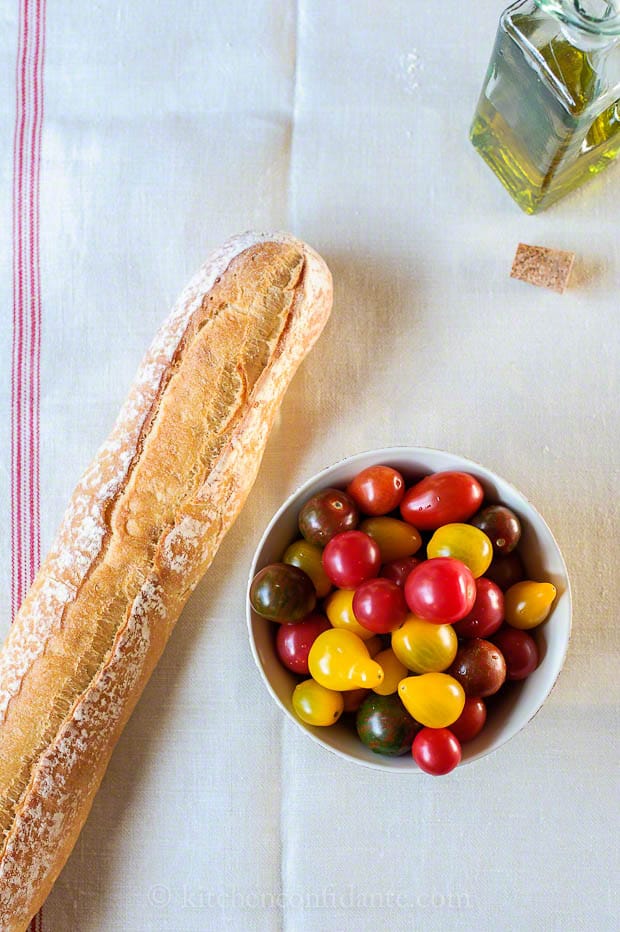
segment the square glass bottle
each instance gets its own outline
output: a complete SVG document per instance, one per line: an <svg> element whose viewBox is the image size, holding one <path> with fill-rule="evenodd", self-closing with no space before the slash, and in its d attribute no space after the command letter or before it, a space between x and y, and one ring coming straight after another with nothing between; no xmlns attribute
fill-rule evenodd
<svg viewBox="0 0 620 932"><path fill-rule="evenodd" d="M609 0L518 0L502 14L494 49L470 133L470 140L521 208L529 214L543 209L609 165L620 152L620 3Z"/></svg>

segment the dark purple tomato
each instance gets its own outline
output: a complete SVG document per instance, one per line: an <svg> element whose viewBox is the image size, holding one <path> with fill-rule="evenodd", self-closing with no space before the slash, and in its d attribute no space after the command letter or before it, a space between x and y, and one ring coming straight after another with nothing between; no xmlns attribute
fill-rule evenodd
<svg viewBox="0 0 620 932"><path fill-rule="evenodd" d="M375 578L362 583L356 590L352 602L353 612L360 625L376 633L381 634L389 633L399 627L405 621L408 611L402 589L396 583L384 578Z"/></svg>
<svg viewBox="0 0 620 932"><path fill-rule="evenodd" d="M486 697L494 694L501 688L506 678L506 665L503 655L496 645L486 640L479 638L474 638L461 645L451 667L447 672L461 684L467 697Z"/></svg>
<svg viewBox="0 0 620 932"><path fill-rule="evenodd" d="M346 492L332 488L328 488L311 497L304 505L299 514L298 521L299 529L303 537L311 543L324 547L332 537L339 533L356 528L359 522L359 516L357 508L354 502Z"/></svg>
<svg viewBox="0 0 620 932"><path fill-rule="evenodd" d="M490 580L482 577L476 580L476 598L472 610L461 620L454 624L454 629L458 636L464 638L482 637L486 638L498 630L504 619L504 598L502 590Z"/></svg>
<svg viewBox="0 0 620 932"><path fill-rule="evenodd" d="M358 710L356 718L356 728L361 741L375 753L390 756L399 756L410 751L415 734L422 727L408 713L396 694L385 696L371 694L362 703Z"/></svg>
<svg viewBox="0 0 620 932"><path fill-rule="evenodd" d="M479 509L484 497L482 486L474 477L466 473L454 471L431 474L407 490L401 503L400 509L403 519L411 524L419 530L435 530L445 524L466 521Z"/></svg>
<svg viewBox="0 0 620 932"><path fill-rule="evenodd" d="M256 574L250 588L250 601L253 608L259 615L277 622L290 622L302 619L314 609L316 602L316 594L314 586L309 576L299 568L283 563L275 563L265 567Z"/></svg>
<svg viewBox="0 0 620 932"><path fill-rule="evenodd" d="M539 661L539 654L537 645L533 637L524 630L518 630L506 625L494 635L493 641L502 653L505 659L507 671L507 680L523 680L537 668Z"/></svg>
<svg viewBox="0 0 620 932"><path fill-rule="evenodd" d="M412 755L417 764L424 772L436 776L444 775L450 772L461 762L461 747L459 741L449 728L440 728L436 729L425 727L416 735L412 747Z"/></svg>
<svg viewBox="0 0 620 932"><path fill-rule="evenodd" d="M478 735L484 726L487 714L485 702L481 698L467 697L462 713L456 721L450 725L450 729L461 744L470 741Z"/></svg>
<svg viewBox="0 0 620 932"><path fill-rule="evenodd" d="M405 484L402 475L396 470L390 467L382 465L376 465L363 470L357 474L347 488L347 492L355 502L360 510L367 515L374 516L385 515L398 507L404 494Z"/></svg>
<svg viewBox="0 0 620 932"><path fill-rule="evenodd" d="M491 505L483 509L471 518L470 523L484 532L490 539L494 549L494 553L506 555L513 551L519 543L522 530L520 521L514 512L504 505Z"/></svg>
<svg viewBox="0 0 620 932"><path fill-rule="evenodd" d="M421 559L413 556L409 556L392 560L382 565L380 576L388 579L394 582L403 589L406 581L406 580L411 571L421 562Z"/></svg>
<svg viewBox="0 0 620 932"><path fill-rule="evenodd" d="M517 551L514 551L507 555L494 557L484 576L494 582L504 591L516 583L525 579L525 570L520 557Z"/></svg>
<svg viewBox="0 0 620 932"><path fill-rule="evenodd" d="M453 623L461 619L471 611L476 597L476 587L475 580L470 570L459 560L449 557L436 557L421 562L409 575L405 584L405 597L408 607L418 618L439 624Z"/></svg>
<svg viewBox="0 0 620 932"><path fill-rule="evenodd" d="M331 627L327 618L319 613L314 613L297 622L281 624L277 630L276 641L276 647L278 655L283 665L295 673L309 676L308 655L311 647L318 635Z"/></svg>
<svg viewBox="0 0 620 932"><path fill-rule="evenodd" d="M327 544L322 555L323 566L327 575L334 585L346 589L353 589L366 580L377 576L380 566L380 552L378 544L368 535L360 531L354 530L335 535Z"/></svg>

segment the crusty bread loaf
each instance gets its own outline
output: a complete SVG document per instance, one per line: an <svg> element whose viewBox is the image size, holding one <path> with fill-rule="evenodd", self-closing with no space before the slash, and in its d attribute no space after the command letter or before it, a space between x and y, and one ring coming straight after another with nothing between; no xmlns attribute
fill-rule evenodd
<svg viewBox="0 0 620 932"><path fill-rule="evenodd" d="M214 557L221 540L239 512L254 481L275 414L295 370L321 332L332 306L331 276L323 260L305 244L285 234L267 235L245 234L231 240L206 263L181 296L147 353L113 431L76 488L55 542L15 620L0 655L0 930L22 930L43 902L65 862L84 823L115 744L152 671L187 598Z"/></svg>

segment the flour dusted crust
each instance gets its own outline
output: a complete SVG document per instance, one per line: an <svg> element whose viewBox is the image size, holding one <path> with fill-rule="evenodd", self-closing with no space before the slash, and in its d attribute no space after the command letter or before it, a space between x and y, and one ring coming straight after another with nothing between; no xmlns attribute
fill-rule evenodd
<svg viewBox="0 0 620 932"><path fill-rule="evenodd" d="M305 244L286 234L246 234L233 238L206 263L184 291L148 351L111 434L77 486L55 542L19 612L0 655L0 930L23 930L43 902L68 857L87 816L115 744L150 675L187 598L214 557L221 540L237 516L254 481L274 417L293 374L323 329L332 305L331 277L322 259Z"/></svg>

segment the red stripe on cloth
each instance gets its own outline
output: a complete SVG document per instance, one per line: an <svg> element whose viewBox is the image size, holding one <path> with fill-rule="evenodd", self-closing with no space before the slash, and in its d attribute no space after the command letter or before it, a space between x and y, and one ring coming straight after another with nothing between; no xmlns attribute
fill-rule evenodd
<svg viewBox="0 0 620 932"><path fill-rule="evenodd" d="M14 617L38 569L40 561L40 437L39 432L40 400L41 310L39 219L41 144L43 115L43 80L46 0L20 0L16 77L15 123L13 157L13 316L11 392L11 610ZM30 932L43 932L42 911L30 923Z"/></svg>

